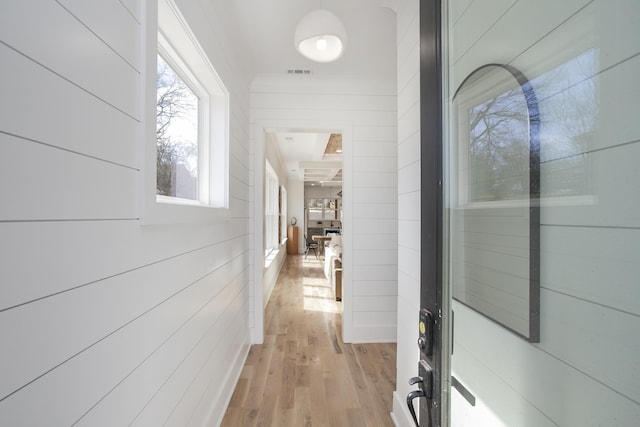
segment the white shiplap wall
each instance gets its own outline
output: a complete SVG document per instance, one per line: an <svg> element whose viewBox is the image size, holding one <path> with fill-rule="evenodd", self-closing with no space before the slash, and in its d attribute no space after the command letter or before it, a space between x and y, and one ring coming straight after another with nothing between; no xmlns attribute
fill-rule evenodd
<svg viewBox="0 0 640 427"><path fill-rule="evenodd" d="M185 16L231 94L230 220L194 224L143 226L139 220L141 169L141 93L143 61L140 49L146 29L146 2L131 0L80 1L10 0L0 3L0 146L3 154L0 158L0 338L0 425L126 425L200 425L207 421L216 422L222 415L248 348L250 326L248 313L252 242L250 217L252 201L249 151L248 85L232 54L233 50L221 36L226 27L224 16L214 17L213 6L180 1Z"/></svg>
<svg viewBox="0 0 640 427"><path fill-rule="evenodd" d="M451 6L451 63L452 91L475 67L492 62L512 64L533 79L561 66L569 67L570 80L557 73L552 80L533 80L540 104L542 122L541 295L541 343L531 345L462 305L455 304L455 352L453 356L453 373L479 400L475 407L469 406L456 391L452 392L452 425L538 426L635 425L640 416L640 369L637 361L640 354L640 289L637 285L640 272L640 215L637 159L640 155L638 116L640 32L637 22L640 12L640 4L631 1L575 0L561 2L524 0L494 1L450 2ZM569 145L554 137L565 117L574 117L590 132L573 136ZM575 173L585 173L580 185L571 197L550 197L566 189ZM592 52L586 68L571 61L585 52Z"/></svg>
<svg viewBox="0 0 640 427"><path fill-rule="evenodd" d="M394 393L392 416L398 426L411 426L412 422L406 404L406 395L414 388L408 384L408 380L416 375L419 352L416 344L417 334L417 320L420 307L420 228L421 178L420 161L420 85L419 0L402 0L397 3L397 19L398 107L398 215L398 311L396 391Z"/></svg>
<svg viewBox="0 0 640 427"><path fill-rule="evenodd" d="M263 75L253 80L251 92L251 120L255 129L254 140L260 145L263 129L294 129L337 130L343 132L344 160L343 206L344 262L344 340L354 342L394 341L396 332L397 268L397 217L396 100L394 75L384 81L361 79L325 79L313 76Z"/></svg>

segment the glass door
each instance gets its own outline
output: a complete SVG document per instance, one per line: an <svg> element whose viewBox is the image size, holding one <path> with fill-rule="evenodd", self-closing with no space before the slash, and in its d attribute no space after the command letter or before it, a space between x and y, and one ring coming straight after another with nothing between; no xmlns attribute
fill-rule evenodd
<svg viewBox="0 0 640 427"><path fill-rule="evenodd" d="M640 412L637 361L627 355L640 352L637 338L640 314L640 288L635 286L640 269L637 258L640 248L640 135L638 98L640 94L640 44L640 3L620 0L602 1L548 2L521 0L514 2L446 1L445 121L443 162L444 206L445 288L451 290L453 348L451 357L450 426L480 426L634 425Z"/></svg>

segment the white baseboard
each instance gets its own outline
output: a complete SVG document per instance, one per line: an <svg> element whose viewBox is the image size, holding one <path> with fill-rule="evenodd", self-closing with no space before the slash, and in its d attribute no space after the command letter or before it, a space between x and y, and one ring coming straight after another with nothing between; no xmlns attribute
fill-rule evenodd
<svg viewBox="0 0 640 427"><path fill-rule="evenodd" d="M348 330L344 330L343 338L344 342L353 344L358 343L392 343L397 342L397 325L385 325L383 326L377 325L375 326L355 326Z"/></svg>
<svg viewBox="0 0 640 427"><path fill-rule="evenodd" d="M222 389L221 390L227 395L221 395L216 404L212 406L207 417L205 417L206 422L202 426L219 426L222 422L238 381L242 372L245 363L252 345L248 344L243 346L236 357L232 367L230 367L229 374Z"/></svg>
<svg viewBox="0 0 640 427"><path fill-rule="evenodd" d="M390 415L396 427L415 427L410 413L406 405L406 398L398 395L399 394L394 390L393 397L393 409Z"/></svg>

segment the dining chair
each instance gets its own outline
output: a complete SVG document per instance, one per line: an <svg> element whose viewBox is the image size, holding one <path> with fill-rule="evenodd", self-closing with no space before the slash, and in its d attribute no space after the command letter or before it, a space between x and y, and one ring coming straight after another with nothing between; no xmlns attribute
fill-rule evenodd
<svg viewBox="0 0 640 427"><path fill-rule="evenodd" d="M310 250L313 250L315 255L316 259L318 259L318 254L319 242L313 241L313 240L309 238L307 234L304 234L305 242L305 260Z"/></svg>

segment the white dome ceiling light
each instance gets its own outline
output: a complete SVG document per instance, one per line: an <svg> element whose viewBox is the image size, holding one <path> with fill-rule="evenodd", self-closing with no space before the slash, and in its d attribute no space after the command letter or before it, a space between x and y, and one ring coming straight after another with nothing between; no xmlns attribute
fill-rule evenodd
<svg viewBox="0 0 640 427"><path fill-rule="evenodd" d="M296 29L294 38L296 49L304 56L316 62L331 62L336 60L341 57L346 47L347 37L345 27L337 16L328 10L322 9L317 9L304 16L300 21Z"/></svg>

